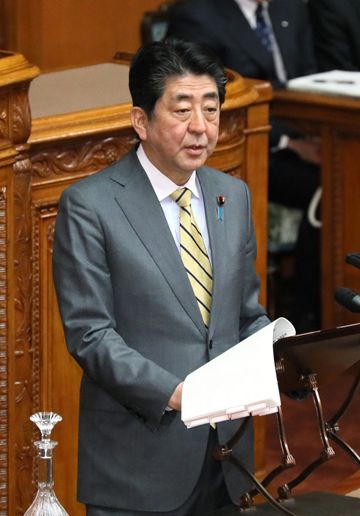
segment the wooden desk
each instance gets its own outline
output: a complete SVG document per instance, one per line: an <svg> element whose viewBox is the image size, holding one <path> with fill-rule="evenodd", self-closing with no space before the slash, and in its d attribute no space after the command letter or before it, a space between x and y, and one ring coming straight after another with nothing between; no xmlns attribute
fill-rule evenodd
<svg viewBox="0 0 360 516"><path fill-rule="evenodd" d="M126 66L112 63L40 76L32 82L29 107L28 85L39 72L20 55L0 54L0 371L0 481L1 487L0 514L22 515L33 500L37 470L32 441L39 436L28 416L40 410L51 410L61 414L64 420L55 427L53 438L59 442L55 455L55 490L61 502L72 516L83 514L83 508L76 501L78 391L81 371L66 350L52 282L51 260L54 228L58 199L64 188L80 178L106 167L125 154L135 142L135 135L131 127L129 115L129 97L126 91L119 97L128 71ZM267 172L268 114L271 91L270 85L249 83L231 72L227 92L227 99L222 111L219 142L209 163L223 171L246 179L253 194L254 221L259 244L257 266L262 282L262 303L266 302ZM258 429L258 470L263 467L264 428L261 424ZM30 107L34 118L31 122Z"/></svg>
<svg viewBox="0 0 360 516"><path fill-rule="evenodd" d="M275 91L270 113L275 117L282 118L307 133L321 137L321 148L322 192L321 209L322 224L321 237L322 327L330 327L360 321L360 314L353 314L332 300L335 288L344 286L360 292L360 271L345 263L345 255L349 252L360 252L360 161L359 157L360 145L360 99L287 91Z"/></svg>

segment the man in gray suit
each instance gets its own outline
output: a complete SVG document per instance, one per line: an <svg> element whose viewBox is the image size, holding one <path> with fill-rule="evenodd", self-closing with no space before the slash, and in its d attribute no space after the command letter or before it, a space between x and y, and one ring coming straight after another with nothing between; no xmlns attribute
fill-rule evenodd
<svg viewBox="0 0 360 516"><path fill-rule="evenodd" d="M239 496L251 486L231 464L214 461L211 454L214 443L226 441L240 425L239 421L220 423L215 430L205 425L188 431L180 417L182 383L186 375L269 323L264 310L258 303L259 282L254 269L256 247L251 215L250 195L244 182L202 165L215 148L218 136L220 106L224 100L226 80L222 66L209 51L194 43L168 41L149 45L139 50L131 63L129 84L133 102L132 123L141 143L118 163L71 186L62 195L57 218L53 260L55 284L68 348L83 370L80 401L78 499L87 505L88 516L157 514L182 516L198 515L239 500ZM179 222L183 208L170 195L181 187L191 191L191 207L184 212L194 217L211 273L211 286L207 287L208 305L192 285L191 271L182 261L184 247ZM252 468L253 445L252 426L248 425L236 455Z"/></svg>

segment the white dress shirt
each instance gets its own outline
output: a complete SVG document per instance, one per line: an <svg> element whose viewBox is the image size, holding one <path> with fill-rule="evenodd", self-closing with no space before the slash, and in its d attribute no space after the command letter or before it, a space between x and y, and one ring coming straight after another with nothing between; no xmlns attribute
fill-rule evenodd
<svg viewBox="0 0 360 516"><path fill-rule="evenodd" d="M256 11L258 4L259 3L255 0L235 0L248 22L251 28L255 30L256 24ZM267 1L263 1L263 5L267 10Z"/></svg>
<svg viewBox="0 0 360 516"><path fill-rule="evenodd" d="M156 168L148 158L142 146L140 144L137 150L137 156L143 168L149 179L162 208L166 219L176 244L180 253L180 207L170 196L176 189L181 188L172 181L158 169ZM209 258L211 260L208 230L207 227L203 197L200 185L195 171L194 170L187 183L181 186L187 188L192 191L191 205L192 211L204 241L205 246L208 252Z"/></svg>

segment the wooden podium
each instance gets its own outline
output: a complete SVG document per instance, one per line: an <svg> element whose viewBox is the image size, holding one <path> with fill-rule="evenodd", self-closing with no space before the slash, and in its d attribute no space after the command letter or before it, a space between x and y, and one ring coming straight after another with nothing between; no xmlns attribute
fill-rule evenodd
<svg viewBox="0 0 360 516"><path fill-rule="evenodd" d="M55 455L55 491L62 504L72 516L83 514L83 507L76 502L78 393L81 371L66 350L52 282L51 260L54 226L59 196L66 186L113 163L126 153L136 141L129 119L130 101L127 85L128 66L113 62L42 75L20 55L3 52L0 56L0 347L0 486L0 514L23 515L35 495L37 474L32 441L38 437L28 416L40 410L52 410L62 415L63 421L55 428L53 438L59 442ZM261 300L266 302L267 170L268 114L272 88L266 83L250 83L230 71L227 99L222 111L219 143L209 163L224 172L244 178L252 191L255 227L259 244L257 267L262 283ZM264 427L258 426L258 470L263 469Z"/></svg>

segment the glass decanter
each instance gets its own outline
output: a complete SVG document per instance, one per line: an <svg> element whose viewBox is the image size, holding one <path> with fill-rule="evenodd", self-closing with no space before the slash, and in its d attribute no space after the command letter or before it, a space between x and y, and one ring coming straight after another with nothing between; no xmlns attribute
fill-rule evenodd
<svg viewBox="0 0 360 516"><path fill-rule="evenodd" d="M53 451L58 442L50 440L51 432L56 423L62 420L61 416L52 412L39 412L32 415L30 419L39 429L41 433L41 440L34 443L38 451L39 476L37 493L33 502L26 512L24 516L68 516L68 514L58 501L53 488L54 484L53 479Z"/></svg>

